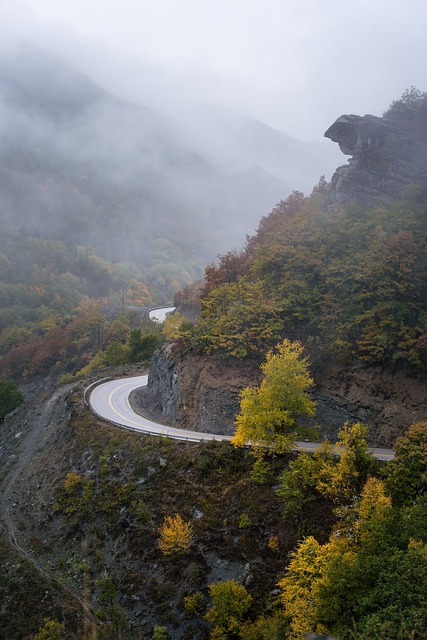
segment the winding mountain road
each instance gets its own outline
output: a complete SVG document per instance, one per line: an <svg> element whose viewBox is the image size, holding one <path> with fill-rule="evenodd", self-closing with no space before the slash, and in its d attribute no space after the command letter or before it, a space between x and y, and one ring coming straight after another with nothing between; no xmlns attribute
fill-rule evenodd
<svg viewBox="0 0 427 640"><path fill-rule="evenodd" d="M92 389L88 398L88 402L95 414L112 423L124 428L149 434L196 442L212 440L230 440L230 436L190 431L156 423L136 413L132 408L129 401L129 395L136 389L147 385L148 375L134 377L102 382Z"/></svg>
<svg viewBox="0 0 427 640"><path fill-rule="evenodd" d="M147 385L148 375L106 381L100 380L86 389L85 398L89 406L95 414L113 424L120 427L152 435L167 437L185 441L197 442L210 441L230 441L232 436L192 431L173 427L154 422L135 412L131 406L129 399L131 392ZM176 307L163 307L150 310L149 315L150 319L162 322L168 313L172 312ZM391 449L371 448L370 451L377 459L385 461L393 459L395 454ZM297 442L294 447L295 451L313 452L319 447L319 443L303 442ZM335 453L340 454L338 447Z"/></svg>
<svg viewBox="0 0 427 640"><path fill-rule="evenodd" d="M224 440L230 441L232 437L224 435L191 431L160 424L152 421L136 413L132 408L129 401L130 393L136 389L147 386L148 375L105 381L101 381L91 389L87 389L88 403L94 413L100 417L120 427L152 435L161 436L187 441L198 442L215 440L220 441ZM369 449L377 459L386 461L394 458L394 452L388 449L373 448ZM294 450L312 452L319 448L319 443L296 442Z"/></svg>
<svg viewBox="0 0 427 640"><path fill-rule="evenodd" d="M171 313L175 310L175 307L160 307L156 308L150 309L148 313L149 319L160 323L164 321L167 315Z"/></svg>

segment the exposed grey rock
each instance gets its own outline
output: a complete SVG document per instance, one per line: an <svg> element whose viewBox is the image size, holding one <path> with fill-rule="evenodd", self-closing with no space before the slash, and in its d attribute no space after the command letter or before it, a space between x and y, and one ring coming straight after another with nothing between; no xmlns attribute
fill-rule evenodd
<svg viewBox="0 0 427 640"><path fill-rule="evenodd" d="M261 381L258 363L240 361L224 363L213 358L200 356L193 353L175 354L171 345L165 345L154 357L150 371L148 388L143 392L135 392L131 402L141 411L143 407L152 416L161 422L198 431L230 434L234 433L234 421L239 409L239 391L246 386L256 386ZM346 421L351 423L362 422L369 427L369 443L374 446L391 446L398 436L402 435L411 423L427 420L427 387L423 381L369 367L362 368L331 365L324 370L316 373L312 396L316 403L315 423L321 427L320 435L333 439Z"/></svg>
<svg viewBox="0 0 427 640"><path fill-rule="evenodd" d="M231 435L234 431L233 423L239 408L239 394L242 387L259 384L259 367L253 364L239 361L224 364L211 357L206 357L195 354L179 354L176 358L171 344L167 344L155 353L151 363L148 384L144 391L135 391L131 398L132 405L141 412L145 411L157 421L197 431Z"/></svg>
<svg viewBox="0 0 427 640"><path fill-rule="evenodd" d="M168 343L160 350L153 355L150 368L150 372L146 389L140 394L135 393L132 399L132 403L138 404L137 396L142 394L143 400L143 405L150 414L156 417L159 421L172 425L176 424L180 418L180 387L177 368L179 364L172 358L172 345Z"/></svg>
<svg viewBox="0 0 427 640"><path fill-rule="evenodd" d="M425 104L421 103L417 108L402 104L388 112L385 117L349 115L340 116L324 135L340 145L341 152L352 157L347 164L338 168L332 178L325 201L325 205L344 203L355 201L361 205L391 204L401 192L411 185L427 182L427 121Z"/></svg>
<svg viewBox="0 0 427 640"><path fill-rule="evenodd" d="M323 428L324 432L331 436L341 428L346 420L352 423L361 422L368 425L369 429L368 441L373 445L387 447L393 445L397 437L403 434L412 423L427 420L427 387L425 382L399 374L394 374L371 367L344 367L332 364L316 376L316 387L313 393L313 398L316 402L316 422Z"/></svg>

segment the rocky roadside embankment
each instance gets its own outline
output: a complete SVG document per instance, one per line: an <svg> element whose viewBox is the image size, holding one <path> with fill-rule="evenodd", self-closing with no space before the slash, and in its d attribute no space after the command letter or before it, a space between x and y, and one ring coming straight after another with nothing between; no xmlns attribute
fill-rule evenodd
<svg viewBox="0 0 427 640"><path fill-rule="evenodd" d="M209 357L189 353L178 355L171 344L167 344L154 355L151 365L148 386L144 391L135 391L132 402L136 407L144 407L147 412L160 422L205 432L211 431L223 434L232 434L234 430L233 422L239 409L239 392L244 387L257 385L260 380L259 363L237 361L225 362ZM320 425L322 434L332 438L346 421L366 423L369 428L369 441L372 446L391 447L395 441L412 423L427 420L427 386L425 382L399 375L394 375L379 368L341 367L331 365L320 373L315 374L315 385L313 396L317 404L316 422Z"/></svg>
<svg viewBox="0 0 427 640"><path fill-rule="evenodd" d="M167 343L152 357L147 388L143 390L136 390L131 399L132 405L140 412L146 412L159 422L196 431L217 433L229 435L233 433L233 423L239 404L239 392L243 387L258 385L260 378L259 365L254 362L229 361L221 362L210 357L197 355L190 353L178 355L172 343Z"/></svg>

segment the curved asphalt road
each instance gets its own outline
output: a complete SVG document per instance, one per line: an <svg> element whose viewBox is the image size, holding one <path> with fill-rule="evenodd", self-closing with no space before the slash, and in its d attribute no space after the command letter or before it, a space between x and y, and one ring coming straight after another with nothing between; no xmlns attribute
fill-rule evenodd
<svg viewBox="0 0 427 640"><path fill-rule="evenodd" d="M129 395L134 390L147 385L148 375L101 382L85 390L85 396L89 395L88 402L92 410L100 417L118 426L152 435L162 436L187 441L198 442L214 440L221 441L229 441L232 437L218 434L196 432L172 427L156 423L134 412L129 402ZM378 460L391 460L394 456L394 452L388 449L373 448L369 449ZM162 322L167 314L173 311L175 307L167 307L150 311L149 317ZM297 442L294 450L312 452L318 448L319 443Z"/></svg>
<svg viewBox="0 0 427 640"><path fill-rule="evenodd" d="M160 307L162 308L152 309L148 312L149 319L158 322L163 322L168 314L172 313L175 309L175 307Z"/></svg>
<svg viewBox="0 0 427 640"><path fill-rule="evenodd" d="M97 415L121 427L154 435L161 435L178 439L198 442L212 440L231 440L230 436L190 431L159 424L151 421L134 412L129 402L129 394L136 389L147 385L148 375L140 376L104 382L92 389L89 399L89 405Z"/></svg>
<svg viewBox="0 0 427 640"><path fill-rule="evenodd" d="M231 440L230 436L208 433L196 432L159 424L152 421L134 412L129 402L129 394L136 389L147 385L148 375L140 376L102 382L92 389L88 400L91 408L98 416L118 426L132 430L152 435L163 436L181 440L196 442L215 440ZM370 450L377 459L384 460L391 460L394 456L394 451L387 449L374 448ZM297 442L294 450L312 452L319 447L319 443Z"/></svg>

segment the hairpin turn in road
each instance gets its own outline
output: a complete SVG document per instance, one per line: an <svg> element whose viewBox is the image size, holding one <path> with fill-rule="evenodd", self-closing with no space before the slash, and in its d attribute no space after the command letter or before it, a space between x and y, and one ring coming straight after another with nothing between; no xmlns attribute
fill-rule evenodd
<svg viewBox="0 0 427 640"><path fill-rule="evenodd" d="M111 423L124 428L152 435L167 437L185 441L200 442L213 440L222 441L229 441L232 437L224 435L192 431L160 424L150 420L136 413L132 408L129 401L129 397L132 391L147 385L148 375L105 381L100 381L97 385L87 389L85 393L89 405L95 414ZM394 456L394 451L387 449L374 448L369 449L378 460L391 460ZM313 452L317 449L320 443L298 442L295 445L295 450Z"/></svg>

